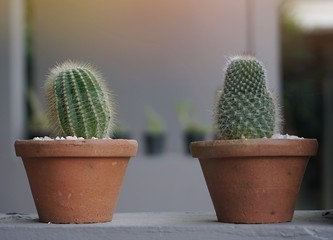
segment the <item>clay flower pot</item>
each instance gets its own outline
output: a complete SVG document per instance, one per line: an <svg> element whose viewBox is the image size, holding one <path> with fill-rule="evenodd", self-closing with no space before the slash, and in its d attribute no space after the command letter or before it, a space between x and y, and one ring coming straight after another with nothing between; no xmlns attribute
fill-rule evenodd
<svg viewBox="0 0 333 240"><path fill-rule="evenodd" d="M130 157L135 156L137 151L137 142L134 140L48 140L18 140L15 144L16 154L22 158L27 174L33 196L39 217L39 222L64 223L82 223L105 222L111 221L117 201L127 166Z"/></svg>
<svg viewBox="0 0 333 240"><path fill-rule="evenodd" d="M242 140L224 140L195 142L190 145L192 156L199 159L209 192L217 215L218 221L222 222L239 223L268 223L287 222L292 220L298 194L309 157L315 155L318 147L316 139L297 139L293 140L287 139L247 139Z"/></svg>

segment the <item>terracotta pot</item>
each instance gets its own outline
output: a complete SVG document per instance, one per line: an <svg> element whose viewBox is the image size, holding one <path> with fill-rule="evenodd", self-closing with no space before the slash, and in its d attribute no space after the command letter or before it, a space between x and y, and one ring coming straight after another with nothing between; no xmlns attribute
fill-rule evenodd
<svg viewBox="0 0 333 240"><path fill-rule="evenodd" d="M218 221L222 222L239 223L268 223L287 222L292 220L298 194L309 157L315 155L318 147L316 139L298 139L294 140L284 139L251 139L246 140L224 140L195 142L190 145L192 156L199 159L209 192L217 215Z"/></svg>
<svg viewBox="0 0 333 240"><path fill-rule="evenodd" d="M32 140L19 140L15 142L16 155L22 158L25 167L38 214L40 222L65 223L82 223L105 222L111 221L117 201L127 166L130 157L135 156L137 151L137 142L134 140L52 140L48 141Z"/></svg>

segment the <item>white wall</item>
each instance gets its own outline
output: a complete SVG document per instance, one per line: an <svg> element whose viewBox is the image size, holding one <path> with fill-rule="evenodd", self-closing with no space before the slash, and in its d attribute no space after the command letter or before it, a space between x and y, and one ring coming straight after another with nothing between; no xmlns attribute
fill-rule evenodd
<svg viewBox="0 0 333 240"><path fill-rule="evenodd" d="M142 135L145 125L144 106L151 106L165 118L168 128L167 150L180 156L183 152L181 131L174 109L174 102L185 98L189 99L197 106L201 121L210 125L213 100L216 89L222 84L222 71L226 56L250 51L256 53L267 66L271 84L279 93L278 22L278 0L267 1L263 0L210 0L203 1L183 0L172 1L158 0L124 0L120 1L98 0L61 0L55 1L33 0L34 10L36 77L36 88L41 89L45 78L50 67L69 58L89 62L97 66L108 81L117 98L119 120L129 125L134 138L139 140L140 158L144 162ZM24 205L25 211L33 211L31 197L25 194L27 184L20 163L13 176L19 184L12 184L8 192L14 196L14 191ZM149 206L167 211L179 210L176 198L173 205L168 202L167 209L163 199L167 199L162 190L158 204L151 198L138 205L136 211L149 210ZM169 188L166 194L173 194L180 199L186 199L186 188L182 189L172 178L171 173L169 186L163 179L151 179L152 183L163 188ZM211 209L211 205L206 202L208 198L205 194L196 204L186 210L204 210ZM135 198L142 190L135 188L127 181L124 188L127 199ZM1 18L6 18L0 24L8 27L5 23L9 17L7 11L9 0L1 2L0 12ZM203 181L203 175L190 173L184 168L176 171L183 171L187 181ZM0 203L0 211L18 211L20 203ZM139 174L145 174L141 168L139 173L130 168L128 179L140 179ZM119 203L120 211L132 210L130 201ZM8 30L1 28L1 38L9 35ZM253 13L253 22L249 22L247 15L249 10ZM8 66L8 57L5 57L5 63L0 65L5 70ZM5 125L10 124L10 119L3 118ZM7 51L7 46L1 44L0 49ZM9 112L8 105L4 104L2 108ZM252 34L248 34L247 28L253 29ZM8 157L11 153L6 152L3 156ZM251 9L246 9L249 1ZM253 43L249 50L249 40ZM6 188L1 185L1 192ZM205 193L205 188L198 191ZM170 191L170 185L175 187ZM12 168L5 165L5 169Z"/></svg>
<svg viewBox="0 0 333 240"><path fill-rule="evenodd" d="M100 0L92 2L88 0L74 1L49 1L35 0L36 32L37 88L41 87L49 68L55 64L69 58L82 60L95 64L104 74L117 96L119 120L130 126L134 138L140 139L145 125L144 106L151 106L165 118L168 126L168 150L174 152L182 152L180 131L173 105L176 100L188 98L198 106L200 120L208 124L211 122L211 110L215 89L222 84L222 70L225 59L229 54L248 52L247 45L247 26L253 28L252 40L254 44L253 51L267 64L268 72L274 89L278 92L278 33L277 3L280 1L248 0L233 1L223 0L196 1L190 0L166 1L160 0L134 0L116 1ZM247 24L247 1L253 6L253 25Z"/></svg>

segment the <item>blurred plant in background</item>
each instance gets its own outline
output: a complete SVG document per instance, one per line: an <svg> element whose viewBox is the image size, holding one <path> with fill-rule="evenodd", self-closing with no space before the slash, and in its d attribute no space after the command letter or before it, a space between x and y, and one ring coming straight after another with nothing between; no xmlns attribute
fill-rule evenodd
<svg viewBox="0 0 333 240"><path fill-rule="evenodd" d="M33 0L25 0L25 63L26 85L26 96L27 122L27 127L26 138L30 139L37 136L49 136L50 132L45 111L37 93L36 88L34 81L35 76L34 71L35 62L34 61L34 35L33 16L34 18L33 9Z"/></svg>
<svg viewBox="0 0 333 240"><path fill-rule="evenodd" d="M299 134L305 137L318 137L317 134L319 131L320 122L318 107L319 103L318 94L318 89L316 89L315 72L313 69L313 54L307 41L307 36L299 25L288 11L282 11L281 16L281 43L282 71L284 104L285 126L288 130L285 132ZM314 114L316 111L318 114Z"/></svg>
<svg viewBox="0 0 333 240"><path fill-rule="evenodd" d="M199 122L198 118L198 114L196 106L186 99L181 101L176 102L175 106L177 114L178 120L184 132L192 133L197 134L207 134L211 128L207 125L203 124Z"/></svg>
<svg viewBox="0 0 333 240"><path fill-rule="evenodd" d="M196 106L193 104L187 99L183 100L175 103L175 107L179 123L182 128L183 132L183 137L185 153L190 153L189 146L190 143L192 142L205 140L207 136L211 129L209 125L206 125L199 122L198 118L198 114Z"/></svg>
<svg viewBox="0 0 333 240"><path fill-rule="evenodd" d="M145 107L144 111L146 118L146 127L144 131L144 139L145 153L149 155L153 155L160 154L164 152L166 137L166 126L163 118L151 108L149 107Z"/></svg>
<svg viewBox="0 0 333 240"><path fill-rule="evenodd" d="M316 61L311 43L311 38L301 27L289 10L288 1L284 1L281 6L280 15L281 53L282 74L283 110L285 132L289 134L294 134L302 137L317 138L319 142L322 138L321 134L322 120L321 95L320 83L318 81L318 70L316 67ZM320 208L321 198L321 154L319 149L318 155L310 161L304 179L300 195L303 202L298 203L300 208L315 209ZM308 202L306 199L312 199Z"/></svg>
<svg viewBox="0 0 333 240"><path fill-rule="evenodd" d="M117 139L129 139L131 138L131 134L129 128L123 123L116 123L115 126L113 133L112 138Z"/></svg>

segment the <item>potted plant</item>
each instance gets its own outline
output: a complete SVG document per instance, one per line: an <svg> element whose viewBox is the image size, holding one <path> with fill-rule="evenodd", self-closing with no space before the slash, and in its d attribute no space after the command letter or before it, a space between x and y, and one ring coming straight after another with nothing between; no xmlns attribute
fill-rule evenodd
<svg viewBox="0 0 333 240"><path fill-rule="evenodd" d="M165 124L161 116L154 111L150 108L145 108L145 112L147 123L146 128L144 133L145 151L146 154L151 155L161 154L164 150L165 146L165 141L166 137L165 130L166 129Z"/></svg>
<svg viewBox="0 0 333 240"><path fill-rule="evenodd" d="M200 141L206 140L205 139L208 131L208 127L207 126L200 123L199 122L197 116L197 110L195 106L191 104L188 100L184 100L176 103L176 108L178 120L183 130L183 134L184 148L186 153L190 155L190 151L189 146L191 142Z"/></svg>
<svg viewBox="0 0 333 240"><path fill-rule="evenodd" d="M33 89L32 87L28 87L27 94L28 117L27 120L27 137L28 139L40 136L46 136L50 135L50 130L48 124L46 115L42 108L40 101L36 93Z"/></svg>
<svg viewBox="0 0 333 240"><path fill-rule="evenodd" d="M279 131L279 111L272 95L267 89L266 74L261 62L250 56L236 56L229 59L226 68L224 86L217 99L214 114L216 134L221 140L197 142L191 144L192 156L199 159L211 198L219 221L237 223L264 223L287 222L292 220L294 210L302 179L309 157L315 155L318 147L316 139L306 139L284 135L271 136Z"/></svg>
<svg viewBox="0 0 333 240"><path fill-rule="evenodd" d="M112 134L113 139L130 139L131 137L130 131L126 125L122 124L116 124L115 128L113 132L113 136Z"/></svg>
<svg viewBox="0 0 333 240"><path fill-rule="evenodd" d="M108 137L113 125L114 115L112 96L106 88L101 76L89 65L67 61L52 69L45 85L45 89L48 109L47 113L50 124L54 130L56 136L61 136L54 139L49 138L29 140L17 140L15 144L16 154L22 158L29 181L40 222L63 223L82 223L105 222L111 221L125 173L129 158L136 155L137 145L136 140L115 140Z"/></svg>

